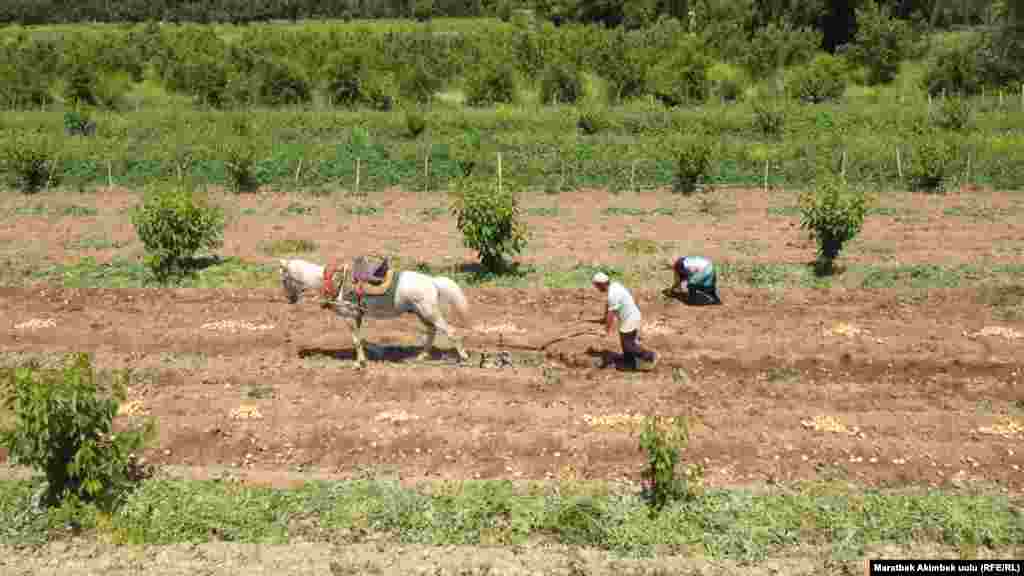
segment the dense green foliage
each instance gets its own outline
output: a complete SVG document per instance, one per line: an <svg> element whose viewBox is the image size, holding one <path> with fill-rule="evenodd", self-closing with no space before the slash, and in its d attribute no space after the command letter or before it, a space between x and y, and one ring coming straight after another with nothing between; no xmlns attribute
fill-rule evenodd
<svg viewBox="0 0 1024 576"><path fill-rule="evenodd" d="M184 187L159 187L149 192L144 200L131 215L138 236L146 250L146 264L160 281L190 271L190 262L198 251L221 246L225 215L220 207L211 205L198 193Z"/></svg>
<svg viewBox="0 0 1024 576"><path fill-rule="evenodd" d="M498 190L496 184L467 178L462 180L453 192L451 211L457 217L457 227L463 235L464 245L478 252L481 264L488 273L501 273L507 270L509 264L507 257L519 254L526 246L528 237L526 228L520 217L520 211L516 195L505 186Z"/></svg>
<svg viewBox="0 0 1024 576"><path fill-rule="evenodd" d="M0 431L0 444L7 449L13 462L43 471L48 481L44 502L53 506L66 497L111 504L120 498L131 480L134 467L133 454L139 453L152 432L151 424L126 430L113 431L113 420L126 393L123 378L103 383L93 371L90 358L87 354L75 354L63 369L45 369L33 364L0 371L0 394L5 408L15 416L11 428Z"/></svg>
<svg viewBox="0 0 1024 576"><path fill-rule="evenodd" d="M868 197L863 190L850 186L841 174L836 174L826 169L818 175L815 187L804 192L799 199L801 214L801 228L809 231L818 244L817 270L824 275L831 274L834 268L834 261L839 255L844 245L855 237L862 228L869 204Z"/></svg>
<svg viewBox="0 0 1024 576"><path fill-rule="evenodd" d="M522 188L564 189L584 186L645 187L670 185L678 173L678 159L665 141L699 133L715 141L716 154L704 180L717 184L762 184L767 162L769 183L802 186L812 182L809 159L822 150L843 148L849 157L850 177L891 184L903 181L894 154L902 147L910 160L914 126L927 116L927 95L937 100L932 110L946 110L943 98L963 94L971 111L964 127L954 113L943 113L961 135L959 163L970 156L972 179L999 187L1019 187L1022 108L1016 65L1006 32L919 36L919 28L893 18L907 14L865 8L853 44L836 55L820 52L819 9L786 13L753 2L694 2L693 21L661 20L641 29L554 24L538 19L302 23L240 26L155 24L0 29L0 105L7 108L0 122L0 137L39 132L51 142L26 162L5 162L5 176L23 189L59 182L81 186L108 181L131 186L172 178L248 190L263 185L354 187L358 161L360 189L443 187L467 167L494 174L496 151L503 151L507 180ZM217 130L221 117L237 109L253 117L252 137L238 138ZM73 108L92 123L60 132L55 118ZM478 134L474 158L459 156L467 128Z"/></svg>

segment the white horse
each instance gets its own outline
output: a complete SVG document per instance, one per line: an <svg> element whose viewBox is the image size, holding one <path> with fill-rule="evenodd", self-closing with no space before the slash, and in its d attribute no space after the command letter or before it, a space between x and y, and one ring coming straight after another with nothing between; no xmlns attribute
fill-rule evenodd
<svg viewBox="0 0 1024 576"><path fill-rule="evenodd" d="M432 353L437 332L441 331L454 343L460 359L464 361L469 358L459 337L441 313L441 305L455 309L463 323L468 322L468 303L460 287L451 279L441 276L434 277L414 271L405 270L395 272L394 297L365 295L362 299L363 307L358 306L344 288L349 285L348 280L343 281L343 287L336 299L324 304L333 309L338 316L349 320L359 368L366 365L366 356L361 333L364 317L393 318L409 313L415 314L426 328L427 334L424 349L416 358L420 360L428 359ZM319 293L323 284L324 266L299 259L280 259L280 269L282 284L289 304L296 304L305 291L312 289ZM341 270L347 276L351 271L346 267Z"/></svg>

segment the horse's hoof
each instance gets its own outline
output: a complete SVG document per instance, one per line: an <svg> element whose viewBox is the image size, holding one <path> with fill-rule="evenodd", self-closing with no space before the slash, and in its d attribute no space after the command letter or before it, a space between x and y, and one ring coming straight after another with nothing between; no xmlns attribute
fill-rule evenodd
<svg viewBox="0 0 1024 576"><path fill-rule="evenodd" d="M426 361L431 359L431 354L423 352L416 356L416 360L419 361Z"/></svg>

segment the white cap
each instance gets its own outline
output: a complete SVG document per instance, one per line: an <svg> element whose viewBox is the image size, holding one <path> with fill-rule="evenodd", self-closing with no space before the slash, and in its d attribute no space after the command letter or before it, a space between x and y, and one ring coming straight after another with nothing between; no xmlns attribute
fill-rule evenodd
<svg viewBox="0 0 1024 576"><path fill-rule="evenodd" d="M603 284L609 282L609 278L606 274L602 272L597 272L593 277L592 282L596 284Z"/></svg>

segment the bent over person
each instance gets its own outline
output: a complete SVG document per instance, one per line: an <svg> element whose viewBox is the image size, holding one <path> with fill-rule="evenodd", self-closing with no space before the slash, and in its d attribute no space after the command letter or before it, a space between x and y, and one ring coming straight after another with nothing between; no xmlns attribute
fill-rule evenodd
<svg viewBox="0 0 1024 576"><path fill-rule="evenodd" d="M688 301L692 304L722 304L717 291L715 268L711 261L705 257L697 256L683 256L675 261L673 265L675 280L674 284L670 287L669 292L679 294L682 290L682 283L686 280L688 291Z"/></svg>
<svg viewBox="0 0 1024 576"><path fill-rule="evenodd" d="M605 316L604 320L608 336L611 336L613 323L617 316L619 327L620 341L624 357L624 362L627 368L645 370L651 370L656 366L658 358L657 353L642 348L638 341L638 333L641 320L641 314L630 293L620 282L611 282L606 274L599 272L592 279L593 284L597 290L607 294L607 300Z"/></svg>

